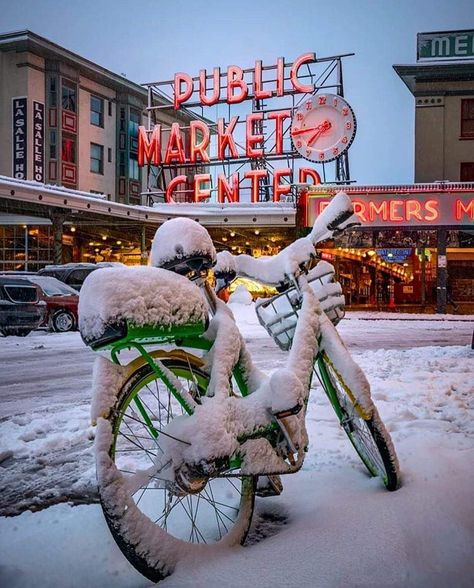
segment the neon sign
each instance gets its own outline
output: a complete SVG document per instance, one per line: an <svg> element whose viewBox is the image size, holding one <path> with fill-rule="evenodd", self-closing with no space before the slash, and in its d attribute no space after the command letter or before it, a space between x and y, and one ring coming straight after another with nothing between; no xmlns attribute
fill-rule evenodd
<svg viewBox="0 0 474 588"><path fill-rule="evenodd" d="M271 192L273 201L278 201L291 192L293 182L316 185L321 183L321 177L313 167L301 167L294 178L294 171L289 167L266 169L262 162L265 158L280 159L300 157L292 146L288 148L293 108L278 108L229 117L229 121L220 116L214 124L202 117L183 125L175 121L168 129L157 123L150 130L140 125L138 139L138 167L149 165L170 170L173 176L162 191L166 202L174 202L179 192L191 195L194 203L210 199L212 175L205 167L219 164L248 164L251 169L230 171L216 175L216 201L220 203L239 202L243 183L250 192L249 201L258 203L261 187L266 186ZM179 71L169 83L172 90L171 101L175 110L185 107L210 107L222 103L233 105L251 100L255 101L316 92L316 87L312 77L304 74L308 65L317 61L315 53L303 53L292 64L279 57L273 65L265 65L258 59L253 68L245 69L235 65L228 66L224 72L216 66L211 72L202 69L196 77Z"/></svg>
<svg viewBox="0 0 474 588"><path fill-rule="evenodd" d="M474 194L450 192L442 193L431 192L426 194L420 193L414 189L412 194L383 194L351 195L355 211L364 227L378 227L401 226L415 227L426 226L474 226ZM305 209L306 226L312 226L315 219L330 202L330 197L316 193L307 195Z"/></svg>

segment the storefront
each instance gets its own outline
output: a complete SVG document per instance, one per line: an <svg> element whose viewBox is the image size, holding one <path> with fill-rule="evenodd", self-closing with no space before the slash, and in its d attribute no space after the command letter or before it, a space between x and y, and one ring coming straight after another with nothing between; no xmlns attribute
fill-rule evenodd
<svg viewBox="0 0 474 588"><path fill-rule="evenodd" d="M455 183L391 186L346 187L361 221L361 227L349 231L333 241L324 244L320 255L334 264L345 291L348 305L354 308L422 309L428 311L470 312L474 311L474 184ZM314 188L302 199L299 220L301 227L310 227L329 201L330 196L338 189Z"/></svg>

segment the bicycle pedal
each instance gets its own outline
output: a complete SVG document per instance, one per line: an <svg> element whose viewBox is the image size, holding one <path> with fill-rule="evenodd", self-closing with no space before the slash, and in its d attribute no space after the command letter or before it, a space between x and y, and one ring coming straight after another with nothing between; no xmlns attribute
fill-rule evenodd
<svg viewBox="0 0 474 588"><path fill-rule="evenodd" d="M283 484L282 484L280 476L276 475L263 476L259 476L257 482L256 495L260 497L267 497L280 495L283 489Z"/></svg>

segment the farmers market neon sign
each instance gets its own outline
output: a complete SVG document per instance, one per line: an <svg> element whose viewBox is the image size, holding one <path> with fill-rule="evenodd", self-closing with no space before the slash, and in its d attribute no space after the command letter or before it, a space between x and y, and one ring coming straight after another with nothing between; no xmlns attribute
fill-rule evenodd
<svg viewBox="0 0 474 588"><path fill-rule="evenodd" d="M164 129L160 123L147 131L144 126L139 126L138 147L138 166L148 165L175 168L184 166L182 172L171 180L166 187L165 202L174 202L173 196L177 191L192 190L194 202L206 201L210 196L211 173L194 173L190 181L189 174L184 174L185 166L198 166L219 162L257 161L264 156L264 143L266 155L285 157L283 144L284 128L291 118L293 111L280 109L270 112L253 112L246 115L244 119L237 115L226 122L224 118L218 118L216 125L210 125L203 120L192 120L186 129L177 122L173 123L170 129ZM232 64L223 72L217 66L210 73L202 69L196 78L182 72L176 73L172 84L174 110L189 105L207 107L222 103L233 105L249 100L260 100L304 93L312 93L315 89L314 84L302 82L300 69L316 61L315 53L304 53L292 63L286 63L283 57L270 66L264 67L261 60L257 60L253 68L245 70ZM250 182L250 202L258 202L261 183L268 183L269 175L266 169L249 169L242 174L237 171L228 176L220 173L217 178L217 199L219 203L240 201L241 180ZM271 184L274 202L291 191L291 169L287 167L273 170ZM298 171L298 182L316 184L321 182L318 172L312 168L304 167ZM271 80L264 81L263 69L271 69L275 74ZM237 137L236 130L239 124L245 124L244 138ZM271 136L273 144L267 148L267 140ZM264 134L264 121L267 127Z"/></svg>
<svg viewBox="0 0 474 588"><path fill-rule="evenodd" d="M472 226L474 219L474 199L473 194L451 193L432 193L428 194L418 193L399 195L387 194L351 195L354 210L364 227L403 226ZM305 208L306 226L312 226L316 218L330 202L330 197L322 194L309 194L306 199Z"/></svg>

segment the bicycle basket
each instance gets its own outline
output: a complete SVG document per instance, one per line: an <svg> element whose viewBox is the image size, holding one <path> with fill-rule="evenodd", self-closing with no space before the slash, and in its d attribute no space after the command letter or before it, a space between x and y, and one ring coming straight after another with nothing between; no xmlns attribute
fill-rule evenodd
<svg viewBox="0 0 474 588"><path fill-rule="evenodd" d="M269 299L262 299L257 301L255 309L260 323L283 351L291 347L301 306L301 301L295 288L293 287ZM340 284L333 281L334 275L334 269L329 263L318 269L319 263L308 275L308 283L315 293L319 300L323 310L335 326L344 316L344 307L345 301Z"/></svg>

